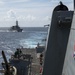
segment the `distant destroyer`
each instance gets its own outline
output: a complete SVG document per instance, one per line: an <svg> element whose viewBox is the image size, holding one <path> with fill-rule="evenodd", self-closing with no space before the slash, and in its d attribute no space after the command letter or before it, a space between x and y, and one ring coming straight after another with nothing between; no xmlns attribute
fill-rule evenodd
<svg viewBox="0 0 75 75"><path fill-rule="evenodd" d="M11 31L18 32L22 32L23 29L20 28L18 24L18 21L16 21L16 25L11 27L10 30Z"/></svg>

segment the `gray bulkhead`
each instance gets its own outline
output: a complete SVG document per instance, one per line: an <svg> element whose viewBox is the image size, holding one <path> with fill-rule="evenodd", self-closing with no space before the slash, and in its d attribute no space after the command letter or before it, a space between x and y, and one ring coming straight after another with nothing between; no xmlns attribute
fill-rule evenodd
<svg viewBox="0 0 75 75"><path fill-rule="evenodd" d="M73 20L71 29L70 34L70 35L67 48L65 59L63 69L62 75L75 75L75 55L74 57L75 53L75 12L74 10Z"/></svg>
<svg viewBox="0 0 75 75"><path fill-rule="evenodd" d="M45 51L45 57L44 62L43 71L42 75L61 75L62 73L63 66L64 62L65 55L67 46L69 36L71 24L72 23L73 11L53 11L52 19L51 24L51 25L48 35L47 43ZM69 74L72 75L74 74Z"/></svg>
<svg viewBox="0 0 75 75"><path fill-rule="evenodd" d="M70 35L67 48L65 59L63 69L62 75L75 75L75 0L74 1L74 11L72 24L71 28Z"/></svg>

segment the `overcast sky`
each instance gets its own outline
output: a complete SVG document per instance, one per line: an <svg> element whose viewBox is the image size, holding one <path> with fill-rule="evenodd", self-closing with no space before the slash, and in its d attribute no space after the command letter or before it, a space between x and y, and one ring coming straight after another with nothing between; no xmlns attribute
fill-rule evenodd
<svg viewBox="0 0 75 75"><path fill-rule="evenodd" d="M19 26L24 27L36 27L43 26L50 23L52 12L54 7L58 5L60 1L60 0L0 0L0 27L9 27L15 25L15 21L18 20L19 22ZM73 0L61 0L63 3L63 4L67 5L70 10L73 10Z"/></svg>

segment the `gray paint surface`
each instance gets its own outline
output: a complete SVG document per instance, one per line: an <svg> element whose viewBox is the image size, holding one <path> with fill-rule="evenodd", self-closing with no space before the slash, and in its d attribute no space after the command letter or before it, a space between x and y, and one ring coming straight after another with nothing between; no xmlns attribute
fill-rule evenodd
<svg viewBox="0 0 75 75"><path fill-rule="evenodd" d="M69 23L68 18L71 18L72 21L73 12L71 11L54 11L53 14L51 24L50 30L48 36L48 40L47 38L48 42L47 40L46 50L44 62L43 73L42 75L61 75L62 73L63 66L65 55L66 50L67 46L68 40L70 30L71 20ZM60 20L64 22L64 24L59 25L59 22Z"/></svg>
<svg viewBox="0 0 75 75"><path fill-rule="evenodd" d="M74 47L75 45L75 12L74 12L72 25L69 39L66 53L64 65L62 75L75 75L75 60L73 56L73 55L75 51Z"/></svg>

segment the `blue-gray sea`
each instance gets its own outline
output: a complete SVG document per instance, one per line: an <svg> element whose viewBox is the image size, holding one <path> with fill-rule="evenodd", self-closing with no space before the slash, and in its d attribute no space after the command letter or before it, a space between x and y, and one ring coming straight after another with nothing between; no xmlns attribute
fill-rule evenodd
<svg viewBox="0 0 75 75"><path fill-rule="evenodd" d="M1 52L3 49L5 53L8 59L9 59L11 54L13 54L17 47L18 48L22 47L27 48L35 48L37 45L38 42L40 45L45 45L45 41L41 41L44 39L46 39L48 31L48 28L44 27L23 27L23 32L11 32L10 33L9 28L0 28L0 63L3 61L1 53Z"/></svg>

